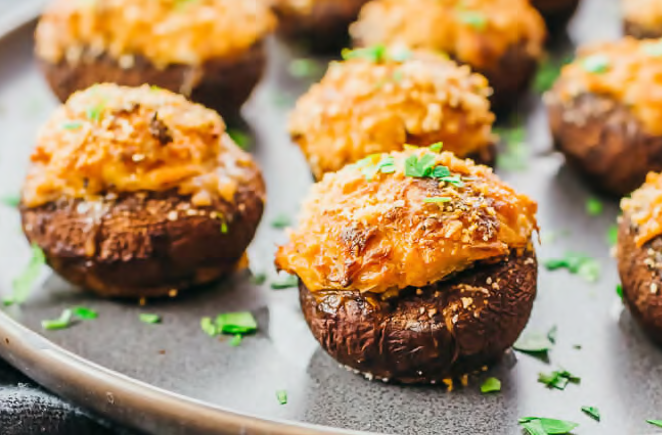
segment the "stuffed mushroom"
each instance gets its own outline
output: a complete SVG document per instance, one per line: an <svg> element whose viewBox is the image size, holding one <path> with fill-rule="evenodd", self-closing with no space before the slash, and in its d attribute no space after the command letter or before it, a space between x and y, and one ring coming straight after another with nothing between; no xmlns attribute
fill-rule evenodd
<svg viewBox="0 0 662 435"><path fill-rule="evenodd" d="M61 101L65 101L73 92L87 88L96 83L109 82L127 86L154 85L177 92L218 111L226 117L236 117L242 104L247 100L265 69L265 38L275 26L275 19L267 6L257 1L211 0L184 1L174 0L99 0L95 1L53 0L42 15L36 30L36 53L50 86Z"/></svg>
<svg viewBox="0 0 662 435"><path fill-rule="evenodd" d="M290 232L288 243L278 249L275 266L298 277L301 306L311 331L324 349L341 364L370 378L407 383L434 383L451 376L467 373L498 360L517 338L527 323L536 293L537 263L531 240L532 233L537 230L535 202L504 184L487 167L457 158L451 153L419 149L371 156L334 173L329 173L313 187L303 205L297 229Z"/></svg>
<svg viewBox="0 0 662 435"><path fill-rule="evenodd" d="M527 0L471 0L460 2L456 0L374 0L364 6L357 22L352 25L351 32L356 46L368 46L379 44L424 48L446 53L460 63L467 64L475 71L484 75L493 89L492 104L495 110L500 111L513 107L517 102L518 95L527 89L541 55L546 32L543 19Z"/></svg>
<svg viewBox="0 0 662 435"><path fill-rule="evenodd" d="M442 55L431 52L387 49L382 45L344 53L346 61L332 63L325 77L298 101L290 119L289 129L292 138L306 155L314 175L319 180L325 172L335 171L370 154L402 150L404 143L420 146L427 146L443 141L444 149L462 157L469 157L481 163L494 164L496 150L491 130L494 119L488 98L491 92L485 77L471 72L468 66L460 66Z"/></svg>
<svg viewBox="0 0 662 435"><path fill-rule="evenodd" d="M346 45L349 38L348 29L350 24L355 21L361 8L369 0L266 0L270 3L279 20L278 33L286 39L303 43L314 51L327 52L338 49Z"/></svg>
<svg viewBox="0 0 662 435"><path fill-rule="evenodd" d="M621 203L623 213L620 217L617 248L618 269L622 282L622 293L624 301L635 319L655 342L662 344L662 175L658 173L650 173L642 186L632 193L631 198L624 198Z"/></svg>
<svg viewBox="0 0 662 435"><path fill-rule="evenodd" d="M638 41L632 38L626 38L621 41L594 45L580 50L575 61L563 69L560 78L545 98L548 109L550 125L556 148L564 154L569 165L575 169L597 189L609 194L621 196L629 193L643 182L648 172L662 170L662 107L659 100L662 93L662 43L657 40Z"/></svg>
<svg viewBox="0 0 662 435"><path fill-rule="evenodd" d="M238 148L226 133L223 121L214 111L190 102L180 95L147 86L132 88L104 84L76 93L56 111L40 132L23 189L20 208L23 229L29 241L43 249L47 261L54 270L72 283L103 296L135 298L161 296L217 280L233 270L253 237L262 214L265 194L260 170L249 155Z"/></svg>
<svg viewBox="0 0 662 435"><path fill-rule="evenodd" d="M564 27L574 14L579 4L579 0L532 0L533 6L540 11L550 29L555 30Z"/></svg>
<svg viewBox="0 0 662 435"><path fill-rule="evenodd" d="M662 37L662 3L658 0L623 0L622 3L624 18L624 28L625 34L641 39L650 38L658 38Z"/></svg>

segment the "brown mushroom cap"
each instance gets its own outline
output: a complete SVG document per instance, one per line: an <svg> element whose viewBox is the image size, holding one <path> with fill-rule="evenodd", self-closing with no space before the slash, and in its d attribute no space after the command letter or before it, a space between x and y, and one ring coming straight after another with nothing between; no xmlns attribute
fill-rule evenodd
<svg viewBox="0 0 662 435"><path fill-rule="evenodd" d="M370 48L346 53L348 60L332 63L323 79L300 98L290 116L289 130L294 141L301 147L318 179L326 172L335 171L370 154L401 150L404 143L421 146L428 146L438 142L444 142L444 149L461 157L476 156L493 147L491 128L494 119L488 99L491 91L484 76L473 74L467 66L459 66L445 56L426 51L388 50L381 45Z"/></svg>
<svg viewBox="0 0 662 435"><path fill-rule="evenodd" d="M475 371L498 360L516 340L528 321L536 292L537 264L533 250L524 250L521 254L513 253L504 260L495 264L478 264L473 268L450 278L419 289L409 288L393 299L384 300L378 295L347 291L311 292L300 282L300 298L304 315L314 336L328 353L346 367L364 374L366 378L405 383L437 383L447 378Z"/></svg>
<svg viewBox="0 0 662 435"><path fill-rule="evenodd" d="M133 297L162 295L215 280L232 269L251 240L261 217L265 195L263 182L259 169L250 156L239 149L225 133L225 125L216 113L167 91L148 87L128 88L111 85L101 85L75 95L56 111L40 133L22 194L21 212L24 230L29 240L43 249L50 265L67 279L103 295Z"/></svg>

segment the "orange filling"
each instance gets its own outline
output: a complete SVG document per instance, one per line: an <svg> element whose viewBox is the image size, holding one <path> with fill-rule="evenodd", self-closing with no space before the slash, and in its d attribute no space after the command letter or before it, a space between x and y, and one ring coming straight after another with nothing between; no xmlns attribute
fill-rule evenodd
<svg viewBox="0 0 662 435"><path fill-rule="evenodd" d="M531 233L537 229L536 217L537 204L526 196L517 193L498 179L489 168L459 159L447 152L437 154L425 148L371 156L338 172L326 174L323 180L314 186L302 207L298 228L289 234L289 242L279 248L276 258L277 267L290 273L298 275L311 291L346 290L391 294L410 286L422 287L443 279L456 272L464 270L478 261L503 258L514 249L525 249L530 246ZM444 178L410 176L413 164L437 169L433 171L448 172Z"/></svg>
<svg viewBox="0 0 662 435"><path fill-rule="evenodd" d="M403 0L374 0L365 5L357 22L352 27L351 32L355 40L366 46L382 43L388 45L403 45L413 48L426 48L447 53L462 62L480 68L492 67L511 46L522 43L531 56L537 57L541 54L545 33L545 25L540 15L527 0Z"/></svg>
<svg viewBox="0 0 662 435"><path fill-rule="evenodd" d="M616 42L597 44L579 51L577 60L563 68L561 77L555 86L555 92L563 102L569 102L581 93L592 93L613 99L631 109L634 115L640 120L647 131L655 135L662 135L662 74L662 40L645 40L641 41L628 37Z"/></svg>
<svg viewBox="0 0 662 435"><path fill-rule="evenodd" d="M632 223L638 227L638 231L635 239L637 246L641 247L647 242L662 234L662 174L650 172L647 176L645 183L638 189L632 193L631 198L624 198L621 202L621 207L623 211L627 213Z"/></svg>
<svg viewBox="0 0 662 435"><path fill-rule="evenodd" d="M250 156L237 148L226 134L224 123L215 112L188 101L183 97L167 91L148 87L129 88L112 85L97 85L85 91L76 93L57 110L39 134L37 145L31 157L31 165L23 191L23 203L30 208L56 200L61 196L87 198L122 192L161 191L177 188L180 194L191 195L194 205L209 205L216 196L232 202L239 182L249 176L255 166Z"/></svg>

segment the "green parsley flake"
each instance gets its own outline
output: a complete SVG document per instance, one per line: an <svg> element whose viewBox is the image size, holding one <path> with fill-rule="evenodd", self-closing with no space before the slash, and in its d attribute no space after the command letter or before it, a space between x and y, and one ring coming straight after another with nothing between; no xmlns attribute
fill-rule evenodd
<svg viewBox="0 0 662 435"><path fill-rule="evenodd" d="M604 73L608 71L610 67L610 61L609 57L603 54L595 54L582 59L581 64L583 68L587 71L591 73L600 74Z"/></svg>
<svg viewBox="0 0 662 435"><path fill-rule="evenodd" d="M547 337L552 344L556 344L556 338L558 330L557 326L555 325L551 327L547 334Z"/></svg>
<svg viewBox="0 0 662 435"><path fill-rule="evenodd" d="M298 287L298 278L294 275L286 274L273 281L270 285L272 289L285 289Z"/></svg>
<svg viewBox="0 0 662 435"><path fill-rule="evenodd" d="M577 274L588 282L595 282L598 280L600 273L600 265L596 260L582 254L568 253L563 258L547 260L544 264L548 270L553 271L564 268L573 274Z"/></svg>
<svg viewBox="0 0 662 435"><path fill-rule="evenodd" d="M482 31L486 29L488 23L488 19L483 13L475 11L458 11L457 16L459 17L460 21L468 25L477 30Z"/></svg>
<svg viewBox="0 0 662 435"><path fill-rule="evenodd" d="M276 391L276 396L279 403L279 404L284 405L288 403L288 399L287 392L284 390L280 390Z"/></svg>
<svg viewBox="0 0 662 435"><path fill-rule="evenodd" d="M12 285L13 290L11 298L5 301L5 305L18 304L22 304L27 298L36 280L39 276L46 261L43 250L35 244L31 245L32 254L28 264L21 274L13 280Z"/></svg>
<svg viewBox="0 0 662 435"><path fill-rule="evenodd" d="M367 181L371 181L377 173L389 174L395 172L395 161L393 157L387 154L372 154L358 161L354 166L359 169L366 179Z"/></svg>
<svg viewBox="0 0 662 435"><path fill-rule="evenodd" d="M602 202L596 198L591 198L587 199L586 204L586 213L590 216L599 216L603 211L604 207Z"/></svg>
<svg viewBox="0 0 662 435"><path fill-rule="evenodd" d="M616 293L622 300L623 298L623 288L621 284L618 284L616 287Z"/></svg>
<svg viewBox="0 0 662 435"><path fill-rule="evenodd" d="M256 332L257 330L257 322L251 312L246 311L244 312L236 312L219 314L216 319L216 327L218 332L225 334L230 334L234 335L239 334L243 335Z"/></svg>
<svg viewBox="0 0 662 435"><path fill-rule="evenodd" d="M265 283L267 277L265 273L255 273L251 271L251 283L255 284L256 285L261 285Z"/></svg>
<svg viewBox="0 0 662 435"><path fill-rule="evenodd" d="M221 224L220 229L222 234L227 234L228 232L228 226L226 221L225 220L221 220Z"/></svg>
<svg viewBox="0 0 662 435"><path fill-rule="evenodd" d="M513 346L514 349L524 353L537 354L545 354L552 348L553 344L547 336L539 333L527 333L522 335Z"/></svg>
<svg viewBox="0 0 662 435"><path fill-rule="evenodd" d="M219 332L216 326L210 317L203 317L200 322L201 328L206 334L212 337L215 337Z"/></svg>
<svg viewBox="0 0 662 435"><path fill-rule="evenodd" d="M97 103L95 106L91 107L86 110L86 115L88 119L94 122L99 122L102 116L103 110L104 110L106 105L105 101L103 102Z"/></svg>
<svg viewBox="0 0 662 435"><path fill-rule="evenodd" d="M424 154L420 159L415 155L409 156L405 161L405 175L410 177L421 178L435 178L442 182L447 182L461 188L464 185L459 176L452 176L449 168L445 166L435 166L436 156L433 154Z"/></svg>
<svg viewBox="0 0 662 435"><path fill-rule="evenodd" d="M494 377L489 377L482 383L481 388L481 393L485 394L495 392L499 392L501 389L501 381L498 379Z"/></svg>
<svg viewBox="0 0 662 435"><path fill-rule="evenodd" d="M561 435L570 433L574 429L580 425L573 422L561 420L537 417L524 417L519 419L519 424L531 435Z"/></svg>
<svg viewBox="0 0 662 435"><path fill-rule="evenodd" d="M599 422L601 418L600 413L598 408L590 406L583 406L582 405L581 410L595 420Z"/></svg>
<svg viewBox="0 0 662 435"><path fill-rule="evenodd" d="M443 203L450 202L451 200L451 198L447 197L430 197L432 198L427 198L423 199L423 202L426 203Z"/></svg>
<svg viewBox="0 0 662 435"><path fill-rule="evenodd" d="M248 134L236 129L229 129L227 132L228 134L238 147L244 150L248 149L251 142L251 138Z"/></svg>
<svg viewBox="0 0 662 435"><path fill-rule="evenodd" d="M617 244L618 236L618 226L616 225L612 225L608 228L607 233L607 241L610 246L614 246Z"/></svg>
<svg viewBox="0 0 662 435"><path fill-rule="evenodd" d="M434 152L437 153L441 152L441 151L443 147L443 143L442 142L438 142L429 146L429 149Z"/></svg>
<svg viewBox="0 0 662 435"><path fill-rule="evenodd" d="M62 124L62 128L66 130L76 130L81 128L83 124L81 122L77 121L71 121L69 122L64 122L66 123Z"/></svg>
<svg viewBox="0 0 662 435"><path fill-rule="evenodd" d="M554 388L560 390L564 390L569 383L579 384L581 382L580 378L572 374L566 370L562 370L560 371L554 371L550 373L539 373L538 380L541 383L545 385L549 388Z"/></svg>
<svg viewBox="0 0 662 435"><path fill-rule="evenodd" d="M77 317L84 320L92 320L97 318L98 314L95 310L82 306L76 306L71 309L72 313Z"/></svg>
<svg viewBox="0 0 662 435"><path fill-rule="evenodd" d="M69 309L65 309L61 314L59 318L51 320L42 320L41 325L44 330L56 330L65 329L71 325L72 317L72 311Z"/></svg>
<svg viewBox="0 0 662 435"><path fill-rule="evenodd" d="M650 424L655 426L660 427L662 428L662 420L661 420L650 419L645 421Z"/></svg>
<svg viewBox="0 0 662 435"><path fill-rule="evenodd" d="M279 229L283 229L288 227L291 226L291 221L290 217L285 214L281 213L282 214L279 214L272 220L271 225L274 228Z"/></svg>
<svg viewBox="0 0 662 435"><path fill-rule="evenodd" d="M8 207L10 207L14 208L18 207L21 201L21 199L20 195L8 195L0 198L0 203Z"/></svg>
<svg viewBox="0 0 662 435"><path fill-rule="evenodd" d="M235 347L239 346L241 343L243 338L241 334L238 334L234 335L229 344L231 345L229 346Z"/></svg>
<svg viewBox="0 0 662 435"><path fill-rule="evenodd" d="M571 62L573 58L569 57L561 59L553 59L548 57L545 61L541 63L534 79L533 88L537 93L542 94L551 89L559 76L563 66Z"/></svg>
<svg viewBox="0 0 662 435"><path fill-rule="evenodd" d="M370 62L379 63L386 61L388 52L386 46L382 45L375 45L375 46L363 48L353 49L355 50L347 49L342 49L342 56L344 60L358 59L362 59L370 61Z"/></svg>
<svg viewBox="0 0 662 435"><path fill-rule="evenodd" d="M140 321L144 323L151 324L156 324L161 323L161 318L158 314L146 313L140 313L139 316Z"/></svg>

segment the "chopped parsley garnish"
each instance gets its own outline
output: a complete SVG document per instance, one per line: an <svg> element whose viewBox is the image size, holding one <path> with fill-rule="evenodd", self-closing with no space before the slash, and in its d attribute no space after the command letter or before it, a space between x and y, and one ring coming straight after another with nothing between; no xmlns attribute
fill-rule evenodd
<svg viewBox="0 0 662 435"><path fill-rule="evenodd" d="M581 410L595 420L599 422L601 417L600 414L599 409L595 407L589 406L583 406L582 405Z"/></svg>
<svg viewBox="0 0 662 435"><path fill-rule="evenodd" d="M528 152L525 143L526 132L524 127L520 125L512 128L503 128L495 129L495 133L499 135L505 148L502 152L497 155L497 166L507 171L518 171L525 170L527 166Z"/></svg>
<svg viewBox="0 0 662 435"><path fill-rule="evenodd" d="M357 167L365 177L367 181L371 181L377 173L382 173L387 174L395 172L395 161L393 157L387 154L372 154L360 160L356 164Z"/></svg>
<svg viewBox="0 0 662 435"><path fill-rule="evenodd" d="M596 260L582 254L568 253L563 258L547 260L544 264L548 270L552 271L564 268L568 270L570 273L578 275L589 282L595 282L598 280L600 272L600 265Z"/></svg>
<svg viewBox="0 0 662 435"><path fill-rule="evenodd" d="M288 71L290 75L296 78L303 78L310 77L316 75L320 73L320 69L314 60L305 58L298 58L300 59L295 59L290 62L288 67Z"/></svg>
<svg viewBox="0 0 662 435"><path fill-rule="evenodd" d="M22 304L27 298L46 261L43 250L35 244L31 245L32 255L27 266L20 275L13 280L12 285L13 292L10 298L4 301L5 305Z"/></svg>
<svg viewBox="0 0 662 435"><path fill-rule="evenodd" d="M72 313L77 317L84 320L92 320L97 318L98 314L95 310L82 306L76 306L71 309Z"/></svg>
<svg viewBox="0 0 662 435"><path fill-rule="evenodd" d="M618 284L616 287L616 293L622 300L623 298L623 288L621 284Z"/></svg>
<svg viewBox="0 0 662 435"><path fill-rule="evenodd" d="M430 197L432 198L427 198L423 199L423 202L426 203L444 203L452 201L450 197Z"/></svg>
<svg viewBox="0 0 662 435"><path fill-rule="evenodd" d="M458 11L457 14L461 22L467 24L473 28L482 31L486 29L488 21L487 17L483 13L475 11Z"/></svg>
<svg viewBox="0 0 662 435"><path fill-rule="evenodd" d="M610 61L609 57L603 54L595 54L582 59L581 64L583 68L587 71L591 73L601 74L607 72L610 67Z"/></svg>
<svg viewBox="0 0 662 435"><path fill-rule="evenodd" d="M71 325L72 317L72 311L69 309L65 309L61 314L59 318L50 320L42 320L41 325L44 330L58 330L67 328Z"/></svg>
<svg viewBox="0 0 662 435"><path fill-rule="evenodd" d="M277 392L276 390L276 395L278 402L282 405L283 405L287 404L288 400L287 392L284 390L278 390Z"/></svg>
<svg viewBox="0 0 662 435"><path fill-rule="evenodd" d="M218 331L216 326L215 324L210 317L203 317L200 322L201 328L206 334L212 337L218 335Z"/></svg>
<svg viewBox="0 0 662 435"><path fill-rule="evenodd" d="M561 59L553 59L548 57L545 61L541 63L536 74L533 85L534 90L538 93L541 94L551 89L559 76L563 66L571 62L573 58L569 57Z"/></svg>
<svg viewBox="0 0 662 435"><path fill-rule="evenodd" d="M432 151L437 153L441 152L441 151L443 147L443 143L442 142L438 142L429 146L429 149Z"/></svg>
<svg viewBox="0 0 662 435"><path fill-rule="evenodd" d="M558 329L556 325L555 325L551 327L547 334L547 337L552 344L556 344L556 338Z"/></svg>
<svg viewBox="0 0 662 435"><path fill-rule="evenodd" d="M294 275L286 274L273 281L270 285L272 289L284 289L298 287L298 278Z"/></svg>
<svg viewBox="0 0 662 435"><path fill-rule="evenodd" d="M267 277L265 273L255 273L251 271L251 280L250 278L251 283L258 285L261 285L265 283Z"/></svg>
<svg viewBox="0 0 662 435"><path fill-rule="evenodd" d="M662 428L662 420L661 420L650 419L645 421L650 424L655 426L660 427Z"/></svg>
<svg viewBox="0 0 662 435"><path fill-rule="evenodd" d="M216 323L217 331L224 334L230 334L234 335L239 334L243 335L257 331L257 322L251 312L246 311L242 312L236 312L219 314L216 319Z"/></svg>
<svg viewBox="0 0 662 435"><path fill-rule="evenodd" d="M580 378L572 374L566 370L559 371L554 371L550 373L539 373L537 381L545 385L549 388L554 388L560 390L564 390L569 383L579 384L581 380Z"/></svg>
<svg viewBox="0 0 662 435"><path fill-rule="evenodd" d="M604 207L602 202L596 198L590 197L592 198L587 199L586 204L586 213L590 216L599 216L603 211Z"/></svg>
<svg viewBox="0 0 662 435"><path fill-rule="evenodd" d="M524 417L519 419L519 424L531 435L561 435L570 433L574 429L580 425L573 422L548 418L534 417Z"/></svg>
<svg viewBox="0 0 662 435"><path fill-rule="evenodd" d="M481 393L485 394L495 392L499 392L501 389L501 381L498 379L494 377L488 377L482 384L480 388L481 388Z"/></svg>
<svg viewBox="0 0 662 435"><path fill-rule="evenodd" d="M239 346L241 343L243 338L241 334L238 334L234 335L229 344L233 347Z"/></svg>
<svg viewBox="0 0 662 435"><path fill-rule="evenodd" d="M290 217L285 214L280 213L282 214L279 214L272 220L271 225L274 228L279 229L283 229L288 227L291 226L291 221Z"/></svg>
<svg viewBox="0 0 662 435"><path fill-rule="evenodd" d="M144 323L151 324L156 324L161 323L161 318L158 314L146 313L140 313L139 316L140 321Z"/></svg>
<svg viewBox="0 0 662 435"><path fill-rule="evenodd" d="M434 178L440 181L449 183L459 187L464 185L459 176L452 176L449 168L445 166L435 166L436 156L433 154L424 154L420 159L415 155L409 156L405 161L405 175L410 177L421 178Z"/></svg>
<svg viewBox="0 0 662 435"><path fill-rule="evenodd" d="M76 130L82 127L83 124L81 122L77 121L71 121L69 122L64 122L66 123L62 124L62 128L66 130Z"/></svg>
<svg viewBox="0 0 662 435"><path fill-rule="evenodd" d="M527 333L520 337L513 346L514 349L524 353L537 354L545 354L552 348L553 344L547 336L539 333Z"/></svg>
<svg viewBox="0 0 662 435"><path fill-rule="evenodd" d="M377 63L383 62L387 60L388 51L385 45L375 45L370 47L354 49L355 50L347 49L342 49L342 56L344 60L358 59L362 59Z"/></svg>
<svg viewBox="0 0 662 435"><path fill-rule="evenodd" d="M220 229L222 234L227 234L228 232L228 226L226 221L225 220L221 220L221 224Z"/></svg>
<svg viewBox="0 0 662 435"><path fill-rule="evenodd" d="M614 246L617 244L618 236L618 227L617 225L613 225L608 228L607 233L607 240L610 246Z"/></svg>
<svg viewBox="0 0 662 435"><path fill-rule="evenodd" d="M242 149L246 150L249 146L251 142L251 139L249 135L239 130L235 129L230 129L226 132L236 144L238 146Z"/></svg>
<svg viewBox="0 0 662 435"><path fill-rule="evenodd" d="M95 105L91 107L86 110L86 115L88 119L94 122L96 122L100 121L103 111L106 105L106 103L104 102L100 102Z"/></svg>
<svg viewBox="0 0 662 435"><path fill-rule="evenodd" d="M19 205L21 200L20 195L8 195L0 198L0 203L1 203L6 206L15 208Z"/></svg>
<svg viewBox="0 0 662 435"><path fill-rule="evenodd" d="M662 41L660 41L653 44L648 44L643 47L643 51L647 54L654 57L658 57L662 56Z"/></svg>

